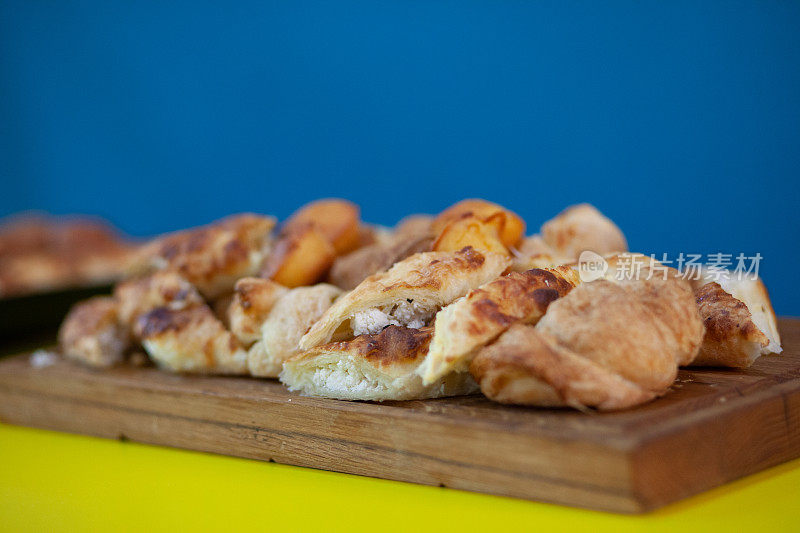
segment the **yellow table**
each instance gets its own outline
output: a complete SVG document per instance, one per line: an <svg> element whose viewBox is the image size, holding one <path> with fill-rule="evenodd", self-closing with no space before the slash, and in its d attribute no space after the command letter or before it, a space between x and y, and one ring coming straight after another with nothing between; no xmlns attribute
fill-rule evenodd
<svg viewBox="0 0 800 533"><path fill-rule="evenodd" d="M625 516L451 490L172 449L29 429L0 424L0 531L121 530L168 531L199 529L353 531L480 530L487 531L573 529L616 532L644 528L651 531L800 531L800 459L644 516Z"/></svg>

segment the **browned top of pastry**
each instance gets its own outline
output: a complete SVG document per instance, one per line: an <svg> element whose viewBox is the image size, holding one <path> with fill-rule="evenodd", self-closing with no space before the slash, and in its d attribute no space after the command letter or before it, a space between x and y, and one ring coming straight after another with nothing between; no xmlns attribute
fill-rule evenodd
<svg viewBox="0 0 800 533"><path fill-rule="evenodd" d="M411 364L416 362L426 355L433 331L433 327L426 327L415 329L392 325L387 327L377 334L371 335L361 335L351 340L329 343L312 349L310 353L337 352L365 359L374 365L387 367L402 364Z"/></svg>
<svg viewBox="0 0 800 533"><path fill-rule="evenodd" d="M696 291L696 301L705 325L707 337L712 340L719 341L726 339L732 336L741 336L753 340L763 341L764 346L768 342L766 337L755 325L752 321L752 315L745 304L728 293L715 281L704 285Z"/></svg>
<svg viewBox="0 0 800 533"><path fill-rule="evenodd" d="M396 281L382 288L383 292L390 292L400 287L415 288L428 288L436 290L442 288L442 282L449 276L480 270L486 260L485 256L470 247L467 247L453 254L444 254L440 257L426 254L419 254L421 261L405 264L402 272L397 272ZM377 275L367 279L381 280L381 276Z"/></svg>
<svg viewBox="0 0 800 533"><path fill-rule="evenodd" d="M139 254L133 270L138 273L161 269L177 272L194 285L206 296L212 298L230 290L237 278L256 273L263 257L264 249L276 221L271 217L249 214L242 214L229 217L209 225L178 232L161 237L144 246Z"/></svg>

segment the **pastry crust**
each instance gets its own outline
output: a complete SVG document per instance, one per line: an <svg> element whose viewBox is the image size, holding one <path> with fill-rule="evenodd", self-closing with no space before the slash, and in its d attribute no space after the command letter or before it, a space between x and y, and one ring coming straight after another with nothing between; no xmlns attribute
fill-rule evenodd
<svg viewBox="0 0 800 533"><path fill-rule="evenodd" d="M424 383L429 383L453 371L466 372L475 351L489 343L516 322L535 323L544 315L550 303L566 294L580 282L576 271L568 267L558 267L551 269L534 269L521 273L514 272L484 284L436 313L435 330L429 353L419 369Z"/></svg>
<svg viewBox="0 0 800 533"><path fill-rule="evenodd" d="M167 307L171 309L181 309L192 306L205 305L203 298L193 286L177 273L166 271L160 271L149 275L137 278L133 278L117 284L114 291L114 296L119 305L118 312L118 318L121 323L131 328L139 316L159 307Z"/></svg>
<svg viewBox="0 0 800 533"><path fill-rule="evenodd" d="M226 218L206 226L173 233L157 239L143 247L133 268L133 274L145 274L159 269L177 273L197 288L205 298L212 299L231 291L239 278L256 275L271 242L270 233L276 222L273 217L250 214L241 214Z"/></svg>
<svg viewBox="0 0 800 533"><path fill-rule="evenodd" d="M518 272L533 268L542 268L569 263L578 260L582 252L591 251L602 256L628 251L627 242L621 230L608 218L590 204L579 204L568 208L552 219L544 223L540 230L541 235L533 235L522 240L516 251L513 269Z"/></svg>
<svg viewBox="0 0 800 533"><path fill-rule="evenodd" d="M288 293L288 289L273 281L265 279L248 277L240 279L235 285L233 298L228 308L228 319L230 330L244 346L249 346L261 339L261 327L277 301Z"/></svg>
<svg viewBox="0 0 800 533"><path fill-rule="evenodd" d="M119 319L122 324L130 324L134 338L140 342L152 360L165 369L177 372L237 374L245 373L246 368L246 352L241 344L216 316L195 288L177 273L166 271L160 271L142 278L130 280L118 285L115 294L119 307Z"/></svg>
<svg viewBox="0 0 800 533"><path fill-rule="evenodd" d="M515 324L492 345L482 350L473 360L470 366L471 373L479 383L482 391L488 398L499 403L548 407L560 407L567 406L582 410L589 406L602 410L623 409L646 402L656 397L655 393L646 390L592 361L560 346L554 338L530 325Z"/></svg>
<svg viewBox="0 0 800 533"><path fill-rule="evenodd" d="M248 353L248 369L251 375L261 377L277 377L285 360L299 352L299 342L302 337L343 292L330 284L318 284L314 286L292 289L280 297L268 313L260 329L260 347Z"/></svg>
<svg viewBox="0 0 800 533"><path fill-rule="evenodd" d="M465 294L470 290L497 277L506 269L510 262L507 258L496 254L480 254L469 247L455 253L431 252L416 254L396 264L389 270L369 277L353 290L339 299L310 330L301 340L300 347L305 350L333 341L349 339L363 333L376 333L386 326L392 324L419 328L427 323L439 309Z"/></svg>
<svg viewBox="0 0 800 533"><path fill-rule="evenodd" d="M720 277L718 282L712 281L708 283L709 275L694 283L696 300L700 314L704 321L706 332L699 354L692 364L696 366L724 366L738 368L746 368L752 365L758 357L782 351L775 315L766 288L760 279L737 279L730 276Z"/></svg>
<svg viewBox="0 0 800 533"><path fill-rule="evenodd" d="M469 367L485 394L496 401L529 405L565 405L579 408L594 407L603 410L626 408L649 400L666 392L675 379L679 365L696 357L703 335L703 325L694 303L689 285L684 280L668 277L617 283L601 280L582 284L550 305L545 316L534 326L514 325L493 344L479 352Z"/></svg>
<svg viewBox="0 0 800 533"><path fill-rule="evenodd" d="M581 252L589 250L601 255L627 251L627 242L621 230L609 219L593 206L589 204L579 204L568 208L542 226L541 233L546 244L556 251L557 255L577 259Z"/></svg>
<svg viewBox="0 0 800 533"><path fill-rule="evenodd" d="M180 309L172 309L168 307L159 307L138 317L134 326L134 334L141 342L151 359L161 368L174 372L209 374L246 374L247 351L214 315L208 305L200 305Z"/></svg>
<svg viewBox="0 0 800 533"><path fill-rule="evenodd" d="M60 350L68 358L95 367L109 367L123 361L129 344L129 332L118 320L118 304L113 297L94 297L73 306L61 326L58 337Z"/></svg>
<svg viewBox="0 0 800 533"><path fill-rule="evenodd" d="M287 360L279 379L293 391L298 391L306 395L349 400L410 400L469 394L477 391L477 386L469 374L451 374L426 386L417 373L417 368L427 352L432 332L430 327L415 329L396 326L389 326L376 335L360 335L353 340L324 344Z"/></svg>

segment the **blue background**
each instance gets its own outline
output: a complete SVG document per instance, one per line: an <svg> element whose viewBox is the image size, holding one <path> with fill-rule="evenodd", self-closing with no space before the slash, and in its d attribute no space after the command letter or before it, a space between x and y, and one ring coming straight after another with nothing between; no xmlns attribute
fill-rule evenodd
<svg viewBox="0 0 800 533"><path fill-rule="evenodd" d="M143 235L202 223L232 212L248 210L286 216L297 206L319 196L343 196L362 204L365 219L389 224L411 211L434 212L463 197L485 197L509 206L527 219L532 229L570 203L589 200L622 226L634 251L762 253L762 269L779 313L800 315L798 199L800 172L800 2L653 2L487 1L177 2L2 1L0 7L0 215L34 207L58 213L81 212L103 214L132 234Z"/></svg>

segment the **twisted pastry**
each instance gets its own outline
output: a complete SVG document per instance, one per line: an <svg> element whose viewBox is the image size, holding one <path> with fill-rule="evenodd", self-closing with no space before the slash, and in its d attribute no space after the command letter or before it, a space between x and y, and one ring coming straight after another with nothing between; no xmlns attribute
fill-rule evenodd
<svg viewBox="0 0 800 533"><path fill-rule="evenodd" d="M600 280L580 285L550 305L545 316L534 326L516 323L493 344L481 350L471 363L470 370L486 396L501 403L546 406L596 407L601 410L623 409L645 402L665 393L676 377L678 366L692 360L696 355L703 337L703 325L696 308L690 285L674 276L666 279L634 280L618 283Z"/></svg>
<svg viewBox="0 0 800 533"><path fill-rule="evenodd" d="M465 372L476 350L490 342L516 322L535 323L544 315L550 303L566 294L580 282L577 272L569 267L563 266L550 269L534 269L521 273L514 272L486 283L437 313L435 321L435 328L429 351L419 370L424 383L430 383L453 371Z"/></svg>

